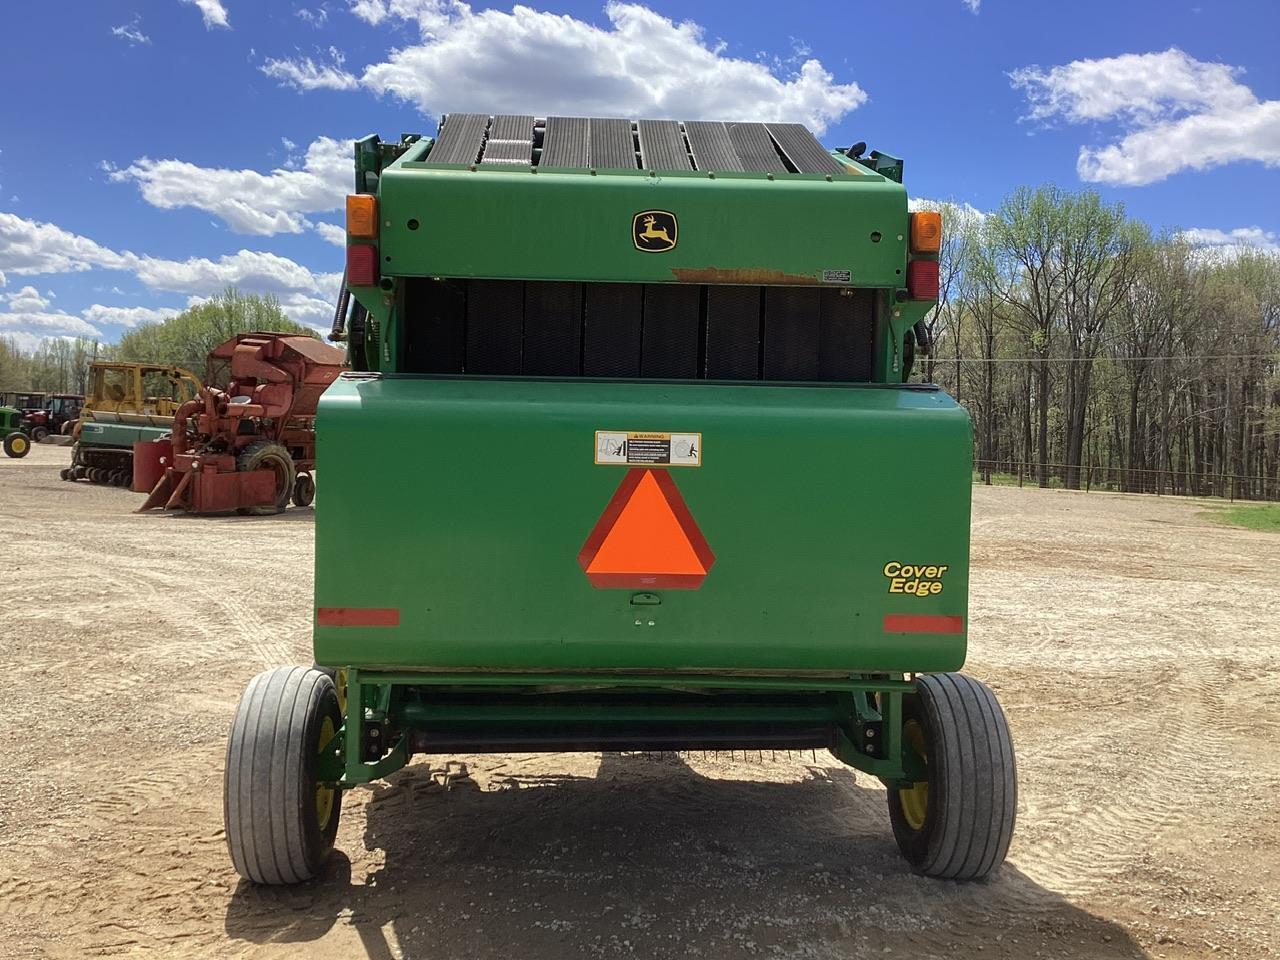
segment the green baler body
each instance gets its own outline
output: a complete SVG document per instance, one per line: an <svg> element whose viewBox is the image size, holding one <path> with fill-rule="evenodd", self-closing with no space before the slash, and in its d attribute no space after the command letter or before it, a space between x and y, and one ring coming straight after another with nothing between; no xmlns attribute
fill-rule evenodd
<svg viewBox="0 0 1280 960"><path fill-rule="evenodd" d="M346 377L326 392L318 434L326 500L318 511L316 593L319 607L395 609L397 626L317 626L314 648L318 662L433 671L592 671L753 672L798 675L951 670L964 662L964 633L908 634L886 631L885 615L966 616L970 429L966 414L942 392L870 386L802 386ZM698 589L597 589L578 562L579 552L628 468L593 462L596 430L690 432L703 437L703 466L669 469L716 560ZM885 565L946 566L940 594L891 593Z"/></svg>
<svg viewBox="0 0 1280 960"><path fill-rule="evenodd" d="M317 662L344 668L354 700L330 768L345 786L383 776L414 751L457 746L605 744L615 726L626 744L823 743L848 762L895 782L910 773L900 751L901 699L909 673L958 669L966 651L971 435L967 414L939 389L909 383L913 326L934 304L909 289L912 262L937 256L914 253L900 163L809 154L803 167L784 154L785 129L752 125L779 154L735 170L701 169L691 128L669 169L649 169L641 120L631 169L547 166L550 134L528 117L446 119L440 138L356 144L356 192L377 196L375 235L349 236L350 356L356 371L338 379L318 404L316 460L324 479L317 510L314 648ZM683 506L707 553L695 582L615 582L588 576L588 561L630 480L653 475ZM599 462L599 432L697 436L697 465ZM531 128L521 162L487 162L485 150L512 147L511 124ZM480 162L440 162L469 120L489 135L460 154ZM638 236L643 216L655 211L673 243L658 250ZM380 274L356 278L351 265L370 253Z"/></svg>

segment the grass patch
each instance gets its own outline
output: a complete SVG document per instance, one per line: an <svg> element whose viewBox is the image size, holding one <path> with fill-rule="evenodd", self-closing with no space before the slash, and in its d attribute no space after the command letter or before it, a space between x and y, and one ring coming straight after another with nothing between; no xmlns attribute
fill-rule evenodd
<svg viewBox="0 0 1280 960"><path fill-rule="evenodd" d="M1214 521L1238 526L1257 531L1280 533L1280 504L1237 504L1215 508L1209 513Z"/></svg>

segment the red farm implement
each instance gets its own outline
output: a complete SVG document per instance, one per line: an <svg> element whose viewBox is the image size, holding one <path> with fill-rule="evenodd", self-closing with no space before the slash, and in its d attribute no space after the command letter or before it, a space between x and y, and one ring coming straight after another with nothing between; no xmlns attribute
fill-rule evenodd
<svg viewBox="0 0 1280 960"><path fill-rule="evenodd" d="M213 350L209 357L211 366L221 363L228 375L225 389L210 385L176 411L171 438L135 444L133 489L150 494L139 511L160 507L204 514L236 511L243 514L266 515L282 512L291 498L298 507L310 504L314 496L315 431L314 420L320 395L345 367L345 352L306 336L257 332L238 335Z"/></svg>

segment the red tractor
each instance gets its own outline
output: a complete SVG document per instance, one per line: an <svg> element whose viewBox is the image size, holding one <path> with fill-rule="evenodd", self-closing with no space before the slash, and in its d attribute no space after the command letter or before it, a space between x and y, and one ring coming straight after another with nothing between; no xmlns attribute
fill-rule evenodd
<svg viewBox="0 0 1280 960"><path fill-rule="evenodd" d="M208 386L176 411L171 438L134 444L133 490L150 493L140 511L158 507L184 509L194 513L237 512L256 516L282 512L291 498L297 506L308 506L314 497L315 417L319 397L345 367L345 352L307 336L258 332L238 335L210 352L210 365L223 364L229 373L226 389Z"/></svg>
<svg viewBox="0 0 1280 960"><path fill-rule="evenodd" d="M41 442L47 436L61 433L64 425L77 419L84 402L84 396L76 394L45 394L34 404L21 408L23 413L22 430L35 442Z"/></svg>

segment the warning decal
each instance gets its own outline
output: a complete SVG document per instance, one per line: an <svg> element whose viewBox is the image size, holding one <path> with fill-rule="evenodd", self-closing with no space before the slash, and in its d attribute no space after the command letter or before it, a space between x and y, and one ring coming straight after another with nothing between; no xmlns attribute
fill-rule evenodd
<svg viewBox="0 0 1280 960"><path fill-rule="evenodd" d="M592 585L598 588L649 588L698 589L716 559L669 473L663 470L634 468L628 471L580 551L578 561Z"/></svg>
<svg viewBox="0 0 1280 960"><path fill-rule="evenodd" d="M604 465L701 466L701 433L625 432L595 431L595 464Z"/></svg>

